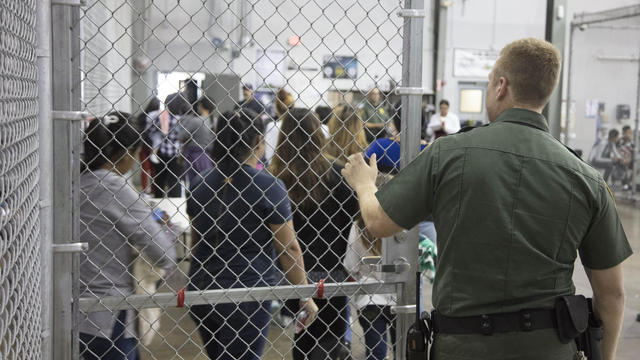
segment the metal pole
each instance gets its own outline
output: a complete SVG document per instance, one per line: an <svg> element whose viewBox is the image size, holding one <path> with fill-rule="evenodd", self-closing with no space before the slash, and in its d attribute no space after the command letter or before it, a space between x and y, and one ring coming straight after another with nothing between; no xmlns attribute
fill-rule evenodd
<svg viewBox="0 0 640 360"><path fill-rule="evenodd" d="M75 252L71 254L72 258L72 272L71 276L72 286L72 309L71 314L72 322L71 344L72 360L79 360L80 356L79 339L79 329L78 325L79 321L79 303L80 291L79 287L80 277L80 252Z"/></svg>
<svg viewBox="0 0 640 360"><path fill-rule="evenodd" d="M443 98L444 87L443 82L445 76L445 72L447 49L448 25L449 23L449 7L442 5L440 0L435 0L436 3L435 8L435 12L433 15L437 20L435 25L437 33L437 45L434 56L436 62L434 66L436 70L433 81L434 103L437 107L438 102ZM440 90L438 90L438 82L440 82Z"/></svg>
<svg viewBox="0 0 640 360"><path fill-rule="evenodd" d="M79 125L67 120L53 122L52 146L53 150L53 206L56 210L53 214L53 243L58 244L73 242L79 231L79 224L77 218L77 196L79 169L74 169L78 156L78 134ZM52 108L59 111L70 111L78 108L80 90L79 85L79 11L78 7L65 5L52 5L51 10L52 25L50 32L52 39L51 47L52 71L51 88L56 90L52 95ZM64 256L54 257L52 272L53 316L52 335L53 359L58 360L72 359L72 290L71 281L72 267L71 258Z"/></svg>
<svg viewBox="0 0 640 360"><path fill-rule="evenodd" d="M297 299L303 297L316 297L318 288L314 283L310 285L290 285L271 287L239 288L193 291L185 291L184 306L225 303L236 303L250 300L254 301ZM178 306L176 293L156 293L149 295L111 296L99 297L83 297L78 300L78 309L84 313L105 311L114 312L132 309L137 310L149 308L168 308ZM352 297L357 295L378 294L392 294L396 292L396 284L376 282L349 282L345 283L324 283L324 298L330 298L338 296Z"/></svg>
<svg viewBox="0 0 640 360"><path fill-rule="evenodd" d="M424 16L405 16L403 33L402 86L398 91L402 96L401 151L401 168L406 166L419 154L422 111L422 96L424 92L422 86L422 67ZM402 283L397 286L397 306L415 305L419 308L421 304L414 304L416 295L415 280L415 273L419 270L417 254L418 238L418 229L415 228L396 237L399 241L388 241L385 245L385 260L390 263L402 258L410 263L409 270L398 274L385 274L385 280L391 280ZM397 315L396 359L406 359L406 334L415 316L406 313ZM405 10L416 10L424 15L424 0L405 0ZM444 56L444 52L440 51L438 56Z"/></svg>
<svg viewBox="0 0 640 360"><path fill-rule="evenodd" d="M52 269L53 221L53 210L52 206L53 200L53 146L52 141L53 137L51 113L52 108L51 83L51 5L50 0L39 0L37 8L37 55L38 77L39 115L39 168L40 176L39 180L40 202L40 249L41 277L40 284L42 303L42 336L41 358L45 360L51 359L52 355L51 328L53 319L52 314Z"/></svg>
<svg viewBox="0 0 640 360"><path fill-rule="evenodd" d="M567 0L547 0L547 10L545 34L545 39L554 45L564 58L565 39L566 35L565 30L566 25L565 12ZM563 78L563 69L560 74L558 83L551 96L547 105L543 111L543 113L547 119L551 133L556 139L561 139L562 130L561 126L562 106ZM568 144L568 138L564 137L565 144Z"/></svg>
<svg viewBox="0 0 640 360"><path fill-rule="evenodd" d="M149 0L131 0L132 14L132 22L131 31L133 43L133 55L141 60L147 57L147 46L149 35L148 15L150 7ZM155 88L154 77L155 72L150 65L148 69L136 69L132 72L131 99L131 113L139 113L143 111L146 104L152 96L152 92Z"/></svg>
<svg viewBox="0 0 640 360"><path fill-rule="evenodd" d="M636 105L636 112L634 128L634 137L633 144L634 142L633 155L632 182L632 189L631 194L632 200L636 200L635 199L636 186L637 178L636 174L638 170L638 164L640 163L638 153L638 144L640 116L640 59L638 62L638 77L637 82Z"/></svg>
<svg viewBox="0 0 640 360"><path fill-rule="evenodd" d="M571 108L572 98L572 81L572 71L573 49L573 40L574 34L576 27L572 22L570 25L569 43L567 67L566 69L567 73L567 90L565 112L565 120L564 139L565 145L569 145L570 123Z"/></svg>

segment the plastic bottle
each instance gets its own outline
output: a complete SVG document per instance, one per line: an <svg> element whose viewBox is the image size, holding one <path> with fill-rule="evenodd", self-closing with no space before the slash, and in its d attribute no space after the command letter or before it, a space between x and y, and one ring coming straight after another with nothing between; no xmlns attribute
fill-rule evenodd
<svg viewBox="0 0 640 360"><path fill-rule="evenodd" d="M295 334L298 334L302 332L305 328L305 322L308 316L308 315L307 311L303 310L304 311L299 312L297 316L296 315L295 327L295 331L294 329Z"/></svg>

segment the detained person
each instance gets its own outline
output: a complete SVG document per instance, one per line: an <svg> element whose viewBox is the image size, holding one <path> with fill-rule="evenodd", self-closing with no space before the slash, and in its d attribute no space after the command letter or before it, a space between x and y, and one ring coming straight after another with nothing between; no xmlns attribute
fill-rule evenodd
<svg viewBox="0 0 640 360"><path fill-rule="evenodd" d="M263 124L250 110L244 109L228 117L223 116L219 120L212 156L216 166L203 177L197 177L191 187L191 196L187 202L187 212L192 221L193 256L189 273L190 281L189 290L202 290L275 286L277 281L273 258L275 252L288 281L293 284L306 285L305 265L294 229L290 201L283 183L265 171L256 170L257 163L264 155ZM202 337L208 356L212 359L260 359L265 343L270 319L270 301L247 301L238 303L226 303L192 306L189 311ZM313 322L318 309L312 299L301 299L298 305L308 313L306 324Z"/></svg>
<svg viewBox="0 0 640 360"><path fill-rule="evenodd" d="M87 129L84 145L83 169L80 180L80 238L90 246L80 267L81 296L128 296L134 294L135 280L133 276L133 266L140 250L148 258L152 265L161 269L167 275L176 267L175 236L161 220L155 220L151 208L134 188L128 184L125 176L134 166L142 144L140 134L141 128L126 113L114 112L103 117L92 120ZM92 312L80 319L80 352L83 359L134 360L138 358L137 346L138 342L135 327L135 312L131 310Z"/></svg>
<svg viewBox="0 0 640 360"><path fill-rule="evenodd" d="M342 165L333 164L321 153L326 142L319 119L308 109L295 108L288 111L283 117L277 150L269 170L273 175L278 177L286 186L294 208L293 219L303 253L308 278L315 283L323 279L328 283L347 281L348 276L342 264L346 250L350 228L358 211L357 198L340 173ZM347 296L336 296L329 299L316 299L319 308L318 319L305 330L295 335L294 340L293 359L328 359L341 358L338 352L343 351L341 342L345 335L347 327L346 314Z"/></svg>
<svg viewBox="0 0 640 360"><path fill-rule="evenodd" d="M439 102L439 108L440 112L432 115L426 129L426 138L434 140L444 136L457 133L461 128L459 119L457 115L450 111L450 106L449 101L444 99Z"/></svg>

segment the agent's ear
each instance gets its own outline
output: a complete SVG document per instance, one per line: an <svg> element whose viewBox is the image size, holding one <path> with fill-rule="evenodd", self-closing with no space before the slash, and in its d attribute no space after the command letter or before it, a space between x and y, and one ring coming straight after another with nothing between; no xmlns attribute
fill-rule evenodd
<svg viewBox="0 0 640 360"><path fill-rule="evenodd" d="M497 100L502 100L507 96L508 90L508 80L502 76L497 80L497 84L496 95Z"/></svg>

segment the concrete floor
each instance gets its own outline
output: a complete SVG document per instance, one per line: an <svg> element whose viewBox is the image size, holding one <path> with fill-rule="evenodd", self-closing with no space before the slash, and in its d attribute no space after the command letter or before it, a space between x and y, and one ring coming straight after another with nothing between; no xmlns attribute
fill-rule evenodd
<svg viewBox="0 0 640 360"><path fill-rule="evenodd" d="M203 360L208 358L201 349L201 341L193 322L184 309L171 309L162 316L159 334L148 347L141 346L142 359L168 359ZM636 322L636 317L640 311L640 256L633 256L623 264L625 287L627 298L622 335L618 349L617 360L635 360L640 358L640 322ZM275 360L284 359L291 359L292 330L284 329L272 322L263 359ZM640 210L629 205L619 204L618 209L628 237L633 249L636 254L640 253ZM582 266L578 260L575 267L574 279L578 293L590 296L591 292L587 277ZM364 359L364 350L360 327L357 323L352 326L354 331L352 353L355 360ZM425 307L430 309L430 286L422 286L425 291Z"/></svg>

